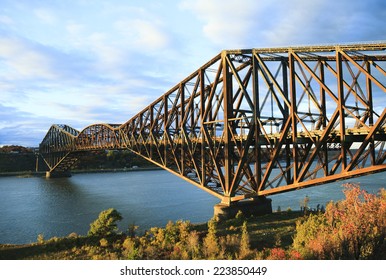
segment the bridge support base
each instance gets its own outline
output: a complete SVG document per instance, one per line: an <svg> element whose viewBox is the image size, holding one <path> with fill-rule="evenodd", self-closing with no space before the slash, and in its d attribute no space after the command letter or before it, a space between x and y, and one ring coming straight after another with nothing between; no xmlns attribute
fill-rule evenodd
<svg viewBox="0 0 386 280"><path fill-rule="evenodd" d="M257 216L272 213L272 203L271 205L272 200L267 198L258 198L252 200L236 202L229 205L224 204L220 203L214 206L214 217L220 220L225 220L234 218L240 210L244 216L248 217L252 215Z"/></svg>
<svg viewBox="0 0 386 280"><path fill-rule="evenodd" d="M47 171L46 174L46 178L60 178L71 177L71 172L69 171Z"/></svg>

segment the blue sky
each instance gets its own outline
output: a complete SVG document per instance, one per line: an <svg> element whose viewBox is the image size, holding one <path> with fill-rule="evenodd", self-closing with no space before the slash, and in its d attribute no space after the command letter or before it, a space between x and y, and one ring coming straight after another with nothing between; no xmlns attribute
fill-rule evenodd
<svg viewBox="0 0 386 280"><path fill-rule="evenodd" d="M157 1L129 0L51 0L0 0L0 145L10 145L38 146L52 123L64 123L79 129L93 123L123 123L192 72L224 49L230 49L352 42L386 40L386 2L382 0L175 0Z"/></svg>

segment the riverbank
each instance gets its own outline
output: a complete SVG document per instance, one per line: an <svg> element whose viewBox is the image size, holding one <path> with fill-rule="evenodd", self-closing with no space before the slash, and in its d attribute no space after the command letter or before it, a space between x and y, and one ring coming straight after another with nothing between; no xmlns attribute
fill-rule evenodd
<svg viewBox="0 0 386 280"><path fill-rule="evenodd" d="M164 244L158 244L164 249L169 246L178 246L177 237L185 234L185 238L190 241L192 246L201 244L208 234L208 224L194 224L179 221L175 223L170 222L163 228L152 228L146 233L140 236L133 237L136 228L131 226L128 231L106 238L97 238L93 236L79 236L73 233L66 237L54 237L48 240L44 240L43 236L39 236L36 243L19 245L5 244L0 244L0 260L21 260L25 259L44 260L91 259L125 259L136 258L134 245L129 242L154 238L153 243L163 240ZM289 251L296 228L296 221L302 217L302 212L288 211L256 217L246 218L240 217L216 224L216 237L219 242L218 246L227 247L230 252L237 247L242 233L244 220L246 222L249 240L250 259L264 255L268 250L279 247ZM148 259L182 258L178 255L166 255L160 250L153 251L153 247L148 244L143 255ZM224 255L218 258L228 258ZM167 244L173 242L177 244ZM233 258L237 255L233 254Z"/></svg>

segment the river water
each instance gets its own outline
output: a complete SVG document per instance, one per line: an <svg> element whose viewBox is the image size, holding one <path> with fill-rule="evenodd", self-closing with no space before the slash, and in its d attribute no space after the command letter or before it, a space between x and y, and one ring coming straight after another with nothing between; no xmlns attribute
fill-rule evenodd
<svg viewBox="0 0 386 280"><path fill-rule="evenodd" d="M142 171L107 173L75 174L71 178L49 179L37 177L24 178L16 177L0 177L0 243L10 243L19 244L35 242L38 234L42 234L46 239L56 236L65 236L73 232L80 234L86 234L89 228L90 223L96 219L101 211L110 208L115 208L121 213L124 219L119 223L120 230L126 230L129 225L134 223L139 226L142 231L154 226L163 226L170 220L175 221L180 219L189 220L194 223L206 222L213 216L213 207L219 200L179 178L163 170L152 170ZM298 210L301 202L307 194L310 199L309 205L314 208L318 204L325 205L328 201L343 199L342 184L346 182L360 183L361 187L372 193L376 193L380 188L385 187L386 177L386 172L377 174L286 193L271 196L273 211L280 207L283 211L289 207L294 210Z"/></svg>

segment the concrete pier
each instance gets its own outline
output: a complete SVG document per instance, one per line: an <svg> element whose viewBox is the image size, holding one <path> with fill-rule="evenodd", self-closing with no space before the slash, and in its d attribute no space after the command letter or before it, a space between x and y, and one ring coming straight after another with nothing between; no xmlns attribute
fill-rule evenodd
<svg viewBox="0 0 386 280"><path fill-rule="evenodd" d="M61 178L70 177L72 176L70 171L51 171L53 172L47 171L46 174L46 178Z"/></svg>
<svg viewBox="0 0 386 280"><path fill-rule="evenodd" d="M220 220L233 219L240 210L244 216L248 217L252 215L256 216L261 215L268 214L272 213L272 203L271 205L272 200L267 198L256 198L256 199L237 202L228 205L220 203L214 206L214 216Z"/></svg>

